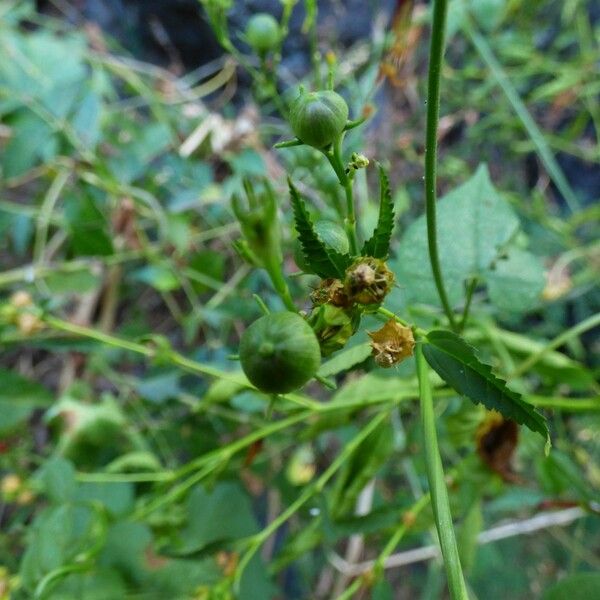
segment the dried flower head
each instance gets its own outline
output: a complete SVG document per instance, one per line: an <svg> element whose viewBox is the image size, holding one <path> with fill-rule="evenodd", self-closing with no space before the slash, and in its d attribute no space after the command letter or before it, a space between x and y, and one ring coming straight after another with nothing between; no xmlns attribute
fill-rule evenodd
<svg viewBox="0 0 600 600"><path fill-rule="evenodd" d="M321 281L316 289L314 289L310 296L313 306L317 306L328 303L338 307L347 307L351 304L344 290L344 285L339 279L329 278Z"/></svg>
<svg viewBox="0 0 600 600"><path fill-rule="evenodd" d="M361 257L354 262L346 271L346 275L344 284L346 293L351 301L358 304L367 305L379 305L391 290L394 282L394 274L389 269L383 260L371 257Z"/></svg>
<svg viewBox="0 0 600 600"><path fill-rule="evenodd" d="M408 327L403 326L393 319L391 319L380 329L374 332L367 332L371 339L372 351L374 358L378 365L384 368L388 368L399 363L404 359L412 355L415 343L412 330Z"/></svg>

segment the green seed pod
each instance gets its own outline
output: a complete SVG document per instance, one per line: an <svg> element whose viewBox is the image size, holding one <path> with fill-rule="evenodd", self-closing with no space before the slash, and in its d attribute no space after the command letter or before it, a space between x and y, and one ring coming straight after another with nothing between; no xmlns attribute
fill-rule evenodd
<svg viewBox="0 0 600 600"><path fill-rule="evenodd" d="M328 90L301 94L293 103L290 112L290 124L295 135L303 142L318 149L325 148L335 141L341 134L347 123L349 111L345 100L335 92Z"/></svg>
<svg viewBox="0 0 600 600"><path fill-rule="evenodd" d="M321 357L319 343L311 327L299 314L289 312L264 315L247 328L242 336L240 344L240 359L243 370L250 382L263 392L284 394L300 388L314 376L320 365Z"/></svg>
<svg viewBox="0 0 600 600"><path fill-rule="evenodd" d="M275 48L279 42L281 37L281 31L278 23L271 14L263 13L258 13L250 18L245 31L246 39L249 45L259 54L264 54Z"/></svg>
<svg viewBox="0 0 600 600"><path fill-rule="evenodd" d="M349 251L349 244L347 235L344 229L334 221L322 220L315 223L314 228L318 236L325 245L341 254L347 254ZM298 267L305 273L313 273L304 256L301 245L298 241L294 249L294 259Z"/></svg>

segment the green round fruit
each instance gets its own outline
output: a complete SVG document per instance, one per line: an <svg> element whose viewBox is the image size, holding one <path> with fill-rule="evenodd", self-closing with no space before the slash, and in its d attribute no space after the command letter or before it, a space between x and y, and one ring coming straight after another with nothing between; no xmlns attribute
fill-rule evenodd
<svg viewBox="0 0 600 600"><path fill-rule="evenodd" d="M276 47L280 40L281 34L279 25L275 18L269 14L265 13L260 13L251 17L247 25L245 34L248 43L256 52L264 54Z"/></svg>
<svg viewBox="0 0 600 600"><path fill-rule="evenodd" d="M318 236L325 245L341 254L347 254L349 251L349 243L347 235L344 229L335 222L326 220L316 221L314 228ZM298 267L305 273L312 273L312 270L305 259L300 242L297 241L294 248L294 259Z"/></svg>
<svg viewBox="0 0 600 600"><path fill-rule="evenodd" d="M321 149L331 144L343 131L347 123L349 111L345 100L337 93L329 90L301 94L293 103L290 112L290 123L295 135L306 144Z"/></svg>
<svg viewBox="0 0 600 600"><path fill-rule="evenodd" d="M241 339L239 352L242 368L251 383L262 392L284 394L300 388L315 375L320 365L321 359L319 343L312 329L300 315L290 312L271 314L261 317L246 329Z"/></svg>

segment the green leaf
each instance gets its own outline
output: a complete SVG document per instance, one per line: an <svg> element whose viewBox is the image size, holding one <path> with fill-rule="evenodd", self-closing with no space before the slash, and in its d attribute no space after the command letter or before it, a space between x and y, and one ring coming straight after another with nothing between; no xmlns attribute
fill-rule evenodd
<svg viewBox="0 0 600 600"><path fill-rule="evenodd" d="M388 255L391 238L394 226L394 205L389 184L389 180L382 166L378 164L380 183L380 201L378 221L373 234L371 238L364 243L361 253L364 256L371 256L377 258L386 259Z"/></svg>
<svg viewBox="0 0 600 600"><path fill-rule="evenodd" d="M53 143L55 136L50 126L37 115L26 110L19 110L10 123L11 131L11 137L3 151L0 161L3 170L3 174L5 178L17 177L36 165L45 153L54 153Z"/></svg>
<svg viewBox="0 0 600 600"><path fill-rule="evenodd" d="M438 243L442 273L451 305L455 305L464 301L464 282L474 276L484 280L490 268L518 230L519 222L510 205L504 201L491 182L486 165L481 165L472 178L443 197L438 203ZM402 293L407 303L415 302L438 305L439 301L429 261L425 215L411 224L401 241L396 258L390 265L402 287Z"/></svg>
<svg viewBox="0 0 600 600"><path fill-rule="evenodd" d="M236 539L250 535L257 531L256 523L247 494L243 490L237 483L229 482L218 483L210 492L202 486L196 486L191 493L187 503L188 517L187 526L181 533L181 547L177 548L177 555L195 554L210 544Z"/></svg>
<svg viewBox="0 0 600 600"><path fill-rule="evenodd" d="M568 494L569 497L579 499L585 502L593 501L597 493L591 484L587 482L582 469L570 456L559 450L554 450L552 454L539 460L537 467L538 480L543 488L547 493L557 497L562 494Z"/></svg>
<svg viewBox="0 0 600 600"><path fill-rule="evenodd" d="M587 572L585 573L577 573L567 576L556 584L545 591L541 600L590 600L597 597L598 592L600 589L600 573L596 572Z"/></svg>
<svg viewBox="0 0 600 600"><path fill-rule="evenodd" d="M72 499L76 489L75 468L71 462L61 457L55 457L47 461L40 470L37 475L43 487L45 495L53 502L58 504L67 502Z"/></svg>
<svg viewBox="0 0 600 600"><path fill-rule="evenodd" d="M98 505L102 505L104 511L114 517L125 516L131 511L134 505L134 484L127 482L85 482L79 483L75 492L74 497L77 502L84 503L94 502Z"/></svg>
<svg viewBox="0 0 600 600"><path fill-rule="evenodd" d="M326 246L317 235L306 205L304 201L290 179L288 178L290 192L296 227L304 256L308 264L315 273L323 278L343 278L346 270L352 260L349 255L343 255Z"/></svg>
<svg viewBox="0 0 600 600"><path fill-rule="evenodd" d="M344 350L336 354L336 356L322 364L318 374L323 377L329 377L348 370L354 366L363 362L371 355L372 351L370 343L366 342Z"/></svg>
<svg viewBox="0 0 600 600"><path fill-rule="evenodd" d="M57 271L49 273L45 279L45 283L53 294L83 294L92 290L101 284L101 274L92 272L89 266L83 266L81 270L73 271Z"/></svg>
<svg viewBox="0 0 600 600"><path fill-rule="evenodd" d="M148 265L137 270L131 274L131 278L137 281L140 281L149 285L161 292L165 292L172 291L180 287L179 280L166 261L162 264Z"/></svg>
<svg viewBox="0 0 600 600"><path fill-rule="evenodd" d="M485 277L487 281L490 300L500 309L513 312L523 312L533 309L539 304L542 292L545 286L545 278L543 265L538 257L528 252L516 248L510 250L506 258L502 258L496 261L493 268L486 273Z"/></svg>
<svg viewBox="0 0 600 600"><path fill-rule="evenodd" d="M113 246L111 238L108 232L108 223L105 215L90 196L72 195L65 202L65 216L70 234L71 247L75 256L106 256L113 254Z"/></svg>
<svg viewBox="0 0 600 600"><path fill-rule="evenodd" d="M475 354L475 349L454 333L443 330L434 330L427 334L428 344L424 344L423 351L428 362L444 381L459 393L468 397L475 403L481 403L489 409L498 411L506 418L511 419L542 435L548 441L549 435L545 420L535 409L522 400L521 396L507 387L505 382L494 375L490 366L480 361Z"/></svg>
<svg viewBox="0 0 600 600"><path fill-rule="evenodd" d="M88 91L84 97L80 100L77 110L74 115L72 123L74 129L83 144L90 149L94 149L100 138L101 133L100 127L102 112L102 100L99 94L93 91Z"/></svg>
<svg viewBox="0 0 600 600"><path fill-rule="evenodd" d="M25 378L18 374L8 370L0 369L0 412L2 416L0 420L0 435L5 435L27 420L33 411L37 408L48 406L52 401L52 396L48 390L38 383Z"/></svg>
<svg viewBox="0 0 600 600"><path fill-rule="evenodd" d="M395 376L384 377L376 372L371 372L359 378L350 380L332 396L331 402L340 403L355 403L367 399L371 402L382 402L393 399L402 399L408 397L418 397L416 385L402 378Z"/></svg>
<svg viewBox="0 0 600 600"><path fill-rule="evenodd" d="M103 568L99 568L97 571L82 573L74 573L69 575L57 583L56 586L51 588L51 597L58 598L62 600L113 600L116 598L127 598L128 596L126 585L122 577L117 571Z"/></svg>
<svg viewBox="0 0 600 600"><path fill-rule="evenodd" d="M28 526L28 545L22 560L19 573L23 587L28 591L32 591L46 575L74 561L79 554L89 552L92 543L90 534L94 523L94 512L88 507L69 504L51 506L38 513L33 523ZM32 594L25 597L33 597Z"/></svg>

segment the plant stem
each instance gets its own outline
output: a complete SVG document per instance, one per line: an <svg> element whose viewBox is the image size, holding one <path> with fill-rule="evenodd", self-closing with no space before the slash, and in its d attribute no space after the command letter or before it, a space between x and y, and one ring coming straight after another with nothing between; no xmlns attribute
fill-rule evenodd
<svg viewBox="0 0 600 600"><path fill-rule="evenodd" d="M343 134L333 143L333 151L328 151L324 152L336 174L340 184L344 189L346 200L346 212L345 225L350 247L350 253L355 256L358 255L358 244L356 230L356 220L353 193L353 180L346 174L342 156L342 148Z"/></svg>
<svg viewBox="0 0 600 600"><path fill-rule="evenodd" d="M304 489L303 493L284 511L260 532L247 539L249 547L241 558L236 570L235 578L238 585L244 570L256 552L265 541L284 523L292 516L309 500L314 496L322 492L326 484L340 468L353 454L368 435L383 421L388 417L391 409L379 413L347 444L331 464L318 479Z"/></svg>
<svg viewBox="0 0 600 600"><path fill-rule="evenodd" d="M435 0L433 10L433 17L428 78L426 142L425 159L425 187L427 231L430 261L433 275L438 294L444 311L453 330L458 328L445 290L438 253L436 219L436 177L437 155L437 134L439 115L440 93L440 79L444 48L444 39L447 10L447 0Z"/></svg>
<svg viewBox="0 0 600 600"><path fill-rule="evenodd" d="M287 309L293 312L297 312L298 310L295 305L292 298L286 281L282 271L282 263L277 261L279 257L271 256L275 259L265 266L275 290L282 300Z"/></svg>
<svg viewBox="0 0 600 600"><path fill-rule="evenodd" d="M424 357L420 342L416 347L417 372L420 390L421 414L427 471L432 507L448 582L449 589L452 600L468 600L468 594L460 562L450 509L448 494L445 482L442 464L438 446L431 386L429 380L429 369Z"/></svg>
<svg viewBox="0 0 600 600"><path fill-rule="evenodd" d="M463 30L489 69L497 83L504 93L536 148L537 152L549 175L564 198L570 210L574 213L579 207L579 201L553 154L543 134L529 112L526 106L495 56L490 46L484 37L477 32L468 18L463 20Z"/></svg>
<svg viewBox="0 0 600 600"><path fill-rule="evenodd" d="M225 380L235 383L245 388L255 389L242 373L225 371L186 357L170 348L163 348L156 350L150 346L127 340L86 327L82 326L59 319L51 315L43 315L43 321L53 329L74 335L96 340L106 345L140 354L150 358L154 358L160 355L160 359L177 366L189 372ZM319 410L321 403L297 394L286 394L284 399L300 406L314 410Z"/></svg>
<svg viewBox="0 0 600 600"><path fill-rule="evenodd" d="M467 321L474 292L478 283L478 279L476 276L471 278L468 285L465 305L463 311L462 317L459 326L459 331L463 331Z"/></svg>
<svg viewBox="0 0 600 600"><path fill-rule="evenodd" d="M383 307L379 307L377 310L377 314L379 314L389 319L393 319L402 325L406 327L412 328L414 332L418 335L422 336L426 336L427 332L423 329L415 326L411 326L407 321L401 318L391 311Z"/></svg>
<svg viewBox="0 0 600 600"><path fill-rule="evenodd" d="M517 367L510 376L515 378L525 373L539 361L548 353L583 333L600 325L600 313L596 313L561 334L555 338L538 351L530 356Z"/></svg>

